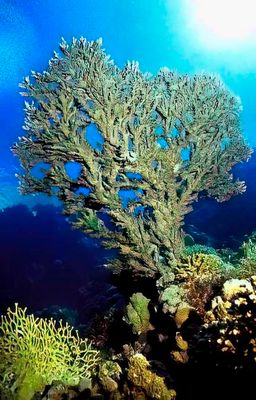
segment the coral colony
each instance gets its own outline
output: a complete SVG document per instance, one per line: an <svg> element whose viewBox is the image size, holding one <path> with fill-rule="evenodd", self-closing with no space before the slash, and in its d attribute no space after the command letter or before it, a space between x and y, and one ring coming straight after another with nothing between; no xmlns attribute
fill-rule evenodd
<svg viewBox="0 0 256 400"><path fill-rule="evenodd" d="M25 107L25 135L11 148L22 164L25 173L18 176L23 194L40 192L56 196L62 201L64 213L70 217L70 223L85 233L102 240L102 245L116 250L116 255L107 263L122 288L122 277L129 279L132 292L122 310L113 308L88 328L85 339L70 327L54 321L35 318L17 305L1 317L0 356L0 378L1 398L23 400L36 398L53 399L54 395L90 398L97 395L107 399L175 399L179 394L179 376L199 365L230 370L255 368L256 336L256 235L252 235L236 253L224 249L220 250L198 245L184 231L184 219L202 193L222 202L245 191L245 183L232 177L232 166L249 158L252 151L245 142L241 133L239 117L241 106L238 98L233 95L216 76L201 74L192 76L181 75L164 68L155 76L141 73L137 62L128 62L123 69L118 68L105 53L100 40L89 42L82 38L68 44L63 40L60 45L61 55L55 53L44 73L33 73L22 82L22 95L28 97Z"/></svg>

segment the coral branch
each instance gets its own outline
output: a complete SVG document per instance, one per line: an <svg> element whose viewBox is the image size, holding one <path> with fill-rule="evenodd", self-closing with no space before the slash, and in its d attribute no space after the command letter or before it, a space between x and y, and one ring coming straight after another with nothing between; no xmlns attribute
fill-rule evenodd
<svg viewBox="0 0 256 400"><path fill-rule="evenodd" d="M62 56L55 53L44 73L32 73L32 78L25 78L21 86L24 90L23 95L33 98L34 102L25 104L26 119L24 128L27 133L13 147L14 152L20 159L26 174L19 176L23 193L44 192L57 195L63 202L65 214L78 217L74 224L85 232L102 237L106 245L119 249L120 257L114 264L122 268L130 268L136 272L154 275L162 265L172 265L174 259L179 259L184 247L182 228L184 216L192 210L192 205L202 191L221 202L245 190L244 182L233 182L231 170L234 165L242 160L247 160L251 152L242 137L239 124L240 101L228 91L217 77L204 74L193 76L181 75L162 69L155 78L141 73L137 63L129 62L122 70L115 66L101 47L101 41L89 42L82 38L76 39L69 45L63 40L60 46ZM32 171L40 162L49 163L49 168L41 180L32 175ZM80 164L80 175L74 179L67 174L66 165L71 162ZM108 215L115 228L110 230L100 218L99 209ZM124 206L121 194L130 190L137 195ZM79 191L81 187L89 192L85 196ZM90 140L90 131L94 141Z"/></svg>

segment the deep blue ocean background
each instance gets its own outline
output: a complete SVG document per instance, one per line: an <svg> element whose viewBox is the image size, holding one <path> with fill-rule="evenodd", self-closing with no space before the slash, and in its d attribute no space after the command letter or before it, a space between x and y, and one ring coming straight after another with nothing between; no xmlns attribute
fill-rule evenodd
<svg viewBox="0 0 256 400"><path fill-rule="evenodd" d="M68 42L74 37L82 36L91 41L102 36L104 48L121 68L127 60L138 60L142 71L156 73L163 65L182 73L195 73L203 71L219 74L229 88L242 99L243 108L241 125L245 136L251 146L256 147L256 53L255 44L238 47L234 44L230 49L202 46L196 33L192 31L184 12L188 0L0 0L0 211L0 311L16 302L32 310L41 310L53 305L72 308L85 322L105 306L120 300L115 290L111 285L108 272L102 267L110 253L103 249L98 242L72 229L61 213L61 203L42 195L21 197L17 190L18 183L14 175L19 169L19 164L10 151L10 147L23 133L23 99L19 94L18 84L31 70L42 71L47 68L47 63L63 36ZM247 182L247 192L222 204L210 199L202 199L195 205L194 210L186 219L186 229L201 243L220 247L229 246L235 249L242 243L244 237L256 229L256 154L248 162L235 167L234 174Z"/></svg>

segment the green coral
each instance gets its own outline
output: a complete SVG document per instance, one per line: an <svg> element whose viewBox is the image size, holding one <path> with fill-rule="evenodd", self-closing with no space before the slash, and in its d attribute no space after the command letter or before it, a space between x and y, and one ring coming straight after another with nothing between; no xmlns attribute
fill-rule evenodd
<svg viewBox="0 0 256 400"><path fill-rule="evenodd" d="M3 393L7 392L10 399L19 400L30 400L37 391L41 391L46 385L50 385L53 381L57 380L69 385L77 385L83 377L91 378L99 361L99 352L93 348L87 339L84 340L79 337L77 331L73 332L73 328L68 325L60 323L59 327L54 320L45 320L41 318L37 318L33 315L27 315L26 310L21 308L16 304L14 310L8 309L7 314L1 316L0 329L0 386Z"/></svg>
<svg viewBox="0 0 256 400"><path fill-rule="evenodd" d="M185 305L186 301L186 294L184 289L180 286L176 284L171 284L164 290L160 293L159 301L163 303L163 308L164 312L168 312L172 314L174 314L177 310L179 306L184 305Z"/></svg>
<svg viewBox="0 0 256 400"><path fill-rule="evenodd" d="M194 254L199 253L208 254L217 255L217 251L212 247L210 247L205 245L197 244L193 244L195 245L187 246L186 246L184 254L188 256L190 256Z"/></svg>
<svg viewBox="0 0 256 400"><path fill-rule="evenodd" d="M131 356L129 360L128 373L128 379L136 386L141 388L145 391L146 395L150 398L162 400L171 400L176 398L176 394L175 390L168 389L164 381L164 378L159 376L153 372L149 370L150 365L146 358L140 353L136 353L135 355Z"/></svg>
<svg viewBox="0 0 256 400"><path fill-rule="evenodd" d="M100 364L99 368L98 377L103 388L107 393L112 393L118 390L118 386L117 380L119 380L122 370L118 363L110 360L107 360Z"/></svg>
<svg viewBox="0 0 256 400"><path fill-rule="evenodd" d="M236 276L239 278L249 278L251 275L256 274L256 234L254 231L247 239L247 240L243 242L242 246L239 248L237 256L238 259L236 260L237 274Z"/></svg>
<svg viewBox="0 0 256 400"><path fill-rule="evenodd" d="M191 278L194 279L199 279L207 283L216 284L227 279L228 274L230 274L234 267L230 264L224 263L218 255L214 254L193 253L193 254L186 257L182 258L177 265L176 270L175 276L176 280L181 281L185 281Z"/></svg>
<svg viewBox="0 0 256 400"><path fill-rule="evenodd" d="M150 321L149 323L150 315L148 308L148 305L150 300L145 297L142 293L134 293L131 297L128 305L126 310L127 314L127 321L132 327L133 331L135 334L139 334L145 332L149 329Z"/></svg>
<svg viewBox="0 0 256 400"><path fill-rule="evenodd" d="M154 77L141 73L137 62L128 62L122 70L113 64L102 48L100 40L89 42L82 38L69 44L64 41L60 44L61 56L55 53L47 70L41 74L33 71L32 78L25 78L21 86L24 90L22 94L35 100L25 103L26 118L24 127L26 134L12 148L21 161L25 174L19 176L22 192L27 193L43 192L49 195L55 194L63 202L65 214L72 216L71 221L75 226L92 235L103 239L103 245L119 249L119 258L109 264L116 270L128 268L138 274L155 275L163 265L171 266L174 259L178 259L184 250L184 235L182 229L185 215L192 210L192 205L202 191L220 201L228 200L232 195L242 193L245 189L244 183L232 179L231 169L234 165L250 156L251 151L245 142L240 130L239 117L241 106L238 98L228 91L218 77L205 74L191 76L178 74L164 68ZM77 180L72 179L66 174L65 165L71 161L81 164L81 173ZM30 170L40 162L45 162L50 165L43 179L37 179ZM87 135L91 126L95 126L102 137L102 143L93 146ZM134 190L138 197L123 207L119 191ZM112 229L102 220L100 211L105 211L116 229ZM87 196L77 195L79 187L90 189Z"/></svg>
<svg viewBox="0 0 256 400"><path fill-rule="evenodd" d="M246 241L245 240L239 250L241 251L239 251L243 258L245 258L253 260L256 262L256 232L253 232Z"/></svg>

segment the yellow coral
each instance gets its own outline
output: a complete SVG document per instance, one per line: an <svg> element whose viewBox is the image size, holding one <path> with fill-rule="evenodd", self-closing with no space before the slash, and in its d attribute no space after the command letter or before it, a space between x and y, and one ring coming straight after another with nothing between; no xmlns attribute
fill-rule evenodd
<svg viewBox="0 0 256 400"><path fill-rule="evenodd" d="M176 343L180 350L185 351L189 350L188 349L188 342L182 338L181 334L179 333L177 333L176 336Z"/></svg>
<svg viewBox="0 0 256 400"><path fill-rule="evenodd" d="M177 351L172 351L171 354L173 358L175 361L176 362L180 364L184 364L188 362L189 359L187 351L179 351L175 350Z"/></svg>
<svg viewBox="0 0 256 400"><path fill-rule="evenodd" d="M181 303L176 312L174 318L176 324L179 329L183 324L189 317L191 310L193 310L193 307L192 307L186 303Z"/></svg>
<svg viewBox="0 0 256 400"><path fill-rule="evenodd" d="M90 378L99 360L99 352L91 347L87 339L82 340L79 336L76 330L73 335L73 328L66 324L60 323L59 328L54 320L45 320L41 318L37 318L33 315L27 315L26 310L19 307L15 304L15 310L7 309L7 315L1 315L0 328L0 386L3 391L10 390L9 397L18 400L30 400L37 391L41 391L47 384L51 384L55 380L59 380L66 384L73 385L78 384L81 378L85 377Z"/></svg>
<svg viewBox="0 0 256 400"><path fill-rule="evenodd" d="M233 274L233 269L231 265L224 263L219 256L212 254L195 253L180 260L175 269L175 278L184 292L184 301L194 308L203 317L205 313L205 306L213 294L214 286L219 285L219 286L229 277Z"/></svg>
<svg viewBox="0 0 256 400"><path fill-rule="evenodd" d="M149 396L155 399L166 400L172 400L176 398L176 394L175 390L169 390L166 386L164 382L164 378L157 375L153 372L148 369L150 365L146 358L140 353L135 353L129 360L128 379L136 386L140 387L145 390L147 396Z"/></svg>
<svg viewBox="0 0 256 400"><path fill-rule="evenodd" d="M229 300L238 295L249 294L250 294L254 293L254 289L252 285L248 280L244 279L231 279L227 281L226 281L223 286L223 293L224 299Z"/></svg>
<svg viewBox="0 0 256 400"><path fill-rule="evenodd" d="M180 280L185 280L194 277L200 276L200 279L210 281L215 280L219 280L225 271L223 267L223 262L219 256L211 254L197 253L190 255L179 262L177 270L176 278Z"/></svg>

